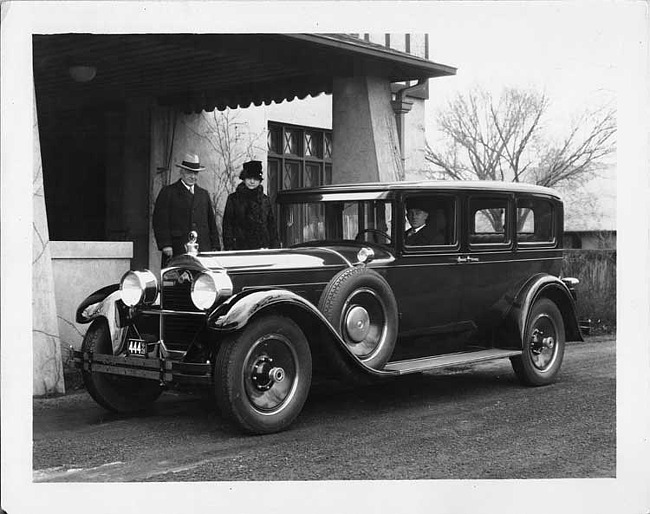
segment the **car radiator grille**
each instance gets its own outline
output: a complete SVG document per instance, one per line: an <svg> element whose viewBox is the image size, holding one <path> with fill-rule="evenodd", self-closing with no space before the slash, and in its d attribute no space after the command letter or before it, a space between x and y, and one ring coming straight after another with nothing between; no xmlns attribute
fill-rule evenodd
<svg viewBox="0 0 650 514"><path fill-rule="evenodd" d="M163 314L162 337L167 348L174 350L186 351L205 325L205 316L200 316L189 314ZM161 297L161 306L164 311L172 311L180 313L197 312L202 312L193 305L191 298L191 279L179 281L179 271L173 271L165 274L163 281L163 285Z"/></svg>
<svg viewBox="0 0 650 514"><path fill-rule="evenodd" d="M166 310L182 311L199 312L192 302L190 294L191 292L191 285L187 283L163 287L162 296L162 307Z"/></svg>

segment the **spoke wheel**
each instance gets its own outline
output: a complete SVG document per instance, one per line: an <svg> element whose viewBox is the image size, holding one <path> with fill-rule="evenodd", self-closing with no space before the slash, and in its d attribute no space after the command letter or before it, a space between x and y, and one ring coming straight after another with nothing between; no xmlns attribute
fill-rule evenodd
<svg viewBox="0 0 650 514"><path fill-rule="evenodd" d="M565 334L562 316L557 307L551 300L541 299L535 303L529 313L522 355L512 359L513 368L518 377L524 384L535 386L548 384L554 381L559 371L564 354L565 344Z"/></svg>
<svg viewBox="0 0 650 514"><path fill-rule="evenodd" d="M146 409L159 397L163 390L158 381L133 377L128 377L84 370L82 372L82 379L87 390L94 400L108 410L115 412L134 412ZM113 355L110 333L106 320L101 318L94 320L86 334L82 343L82 351L96 354Z"/></svg>
<svg viewBox="0 0 650 514"><path fill-rule="evenodd" d="M271 433L285 429L293 422L300 412L308 394L312 374L310 349L304 334L292 320L281 316L267 316L253 321L240 333L224 341L217 356L214 381L217 401L221 411L243 430L252 433Z"/></svg>

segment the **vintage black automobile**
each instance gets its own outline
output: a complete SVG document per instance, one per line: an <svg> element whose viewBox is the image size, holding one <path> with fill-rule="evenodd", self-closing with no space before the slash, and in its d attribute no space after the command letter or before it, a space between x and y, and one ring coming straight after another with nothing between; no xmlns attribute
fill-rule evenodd
<svg viewBox="0 0 650 514"><path fill-rule="evenodd" d="M555 191L532 185L486 182L433 182L342 185L284 191L277 196L278 216L284 249L197 253L196 241L189 241L187 254L174 258L158 277L148 270L126 272L121 282L91 294L77 309L77 322L91 323L76 358L89 394L101 405L113 411L138 411L153 403L166 387L201 384L211 391L222 413L247 433L271 433L287 428L298 416L307 397L313 375L333 376L367 382L445 367L509 357L517 377L526 385L537 386L554 382L560 368L567 340L582 340L575 312L577 279L560 277L563 231L563 203Z"/></svg>

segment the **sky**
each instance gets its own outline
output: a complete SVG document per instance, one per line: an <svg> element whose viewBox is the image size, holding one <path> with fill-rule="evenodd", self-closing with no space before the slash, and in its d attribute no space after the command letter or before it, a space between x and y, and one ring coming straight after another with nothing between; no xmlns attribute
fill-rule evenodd
<svg viewBox="0 0 650 514"><path fill-rule="evenodd" d="M432 61L457 67L456 76L430 80L430 98L427 103L427 133L430 142L436 138L436 115L456 93L464 93L474 86L485 88L497 95L504 86L536 89L545 92L551 102L545 124L553 136L560 137L583 110L605 105L615 106L622 81L620 62L626 39L620 23L616 23L616 11L611 4L588 4L502 2L483 4L452 4L440 7L437 16L430 19L429 36L429 57ZM614 163L602 172L602 177L590 182L580 198L573 191L567 199L567 229L614 229L616 225L616 167ZM584 195L588 195L596 203L595 211L585 218L579 208L584 204Z"/></svg>

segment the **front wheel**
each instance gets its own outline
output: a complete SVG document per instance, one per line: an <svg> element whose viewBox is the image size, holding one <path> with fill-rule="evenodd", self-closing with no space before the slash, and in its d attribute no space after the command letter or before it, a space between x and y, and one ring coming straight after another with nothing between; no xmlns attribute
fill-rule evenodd
<svg viewBox="0 0 650 514"><path fill-rule="evenodd" d="M512 366L519 380L526 385L533 386L547 385L554 381L560 369L565 349L565 333L563 319L559 310L554 302L545 298L535 302L529 314L523 345L523 352L521 356L511 358Z"/></svg>
<svg viewBox="0 0 650 514"><path fill-rule="evenodd" d="M224 415L246 432L260 434L278 432L288 427L298 416L308 395L312 374L312 363L309 345L302 331L291 319L281 316L267 316L252 321L244 330L224 341L217 355L214 380L217 403Z"/></svg>
<svg viewBox="0 0 650 514"><path fill-rule="evenodd" d="M93 371L83 369L82 374L83 382L91 397L99 404L108 410L115 412L134 412L146 409L159 397L163 390L158 381L133 377L121 376ZM95 354L113 355L112 343L109 329L105 318L97 318L90 326L82 342L82 351Z"/></svg>

